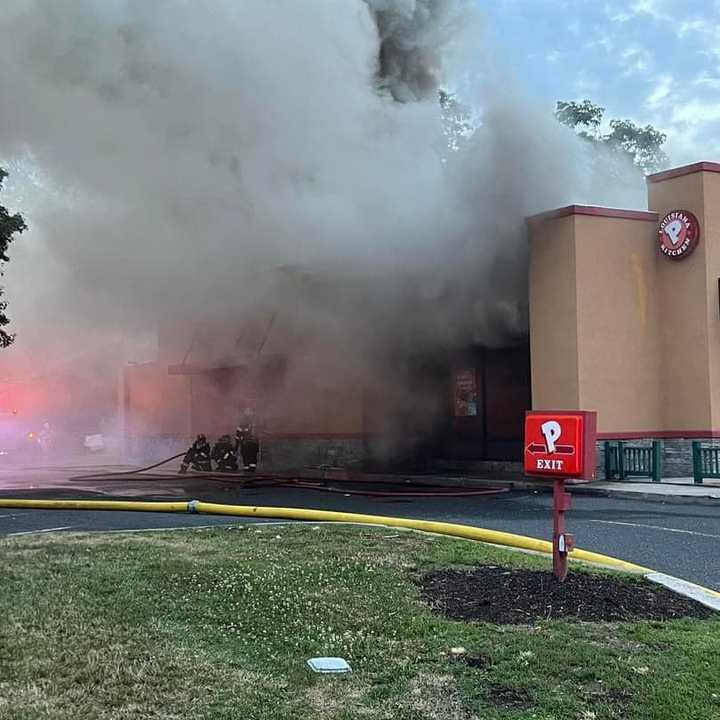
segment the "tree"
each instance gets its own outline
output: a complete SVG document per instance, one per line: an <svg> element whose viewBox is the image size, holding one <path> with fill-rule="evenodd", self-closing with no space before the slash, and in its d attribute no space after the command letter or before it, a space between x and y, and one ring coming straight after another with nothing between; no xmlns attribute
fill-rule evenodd
<svg viewBox="0 0 720 720"><path fill-rule="evenodd" d="M8 250L16 234L20 234L27 229L25 222L20 214L11 215L5 207L0 204L0 278L4 273L4 264L9 261ZM0 348L8 347L15 339L15 334L8 334L4 328L8 325L9 321L5 313L7 302L3 300L3 289L0 287ZM7 176L7 172L0 168L0 190L4 180Z"/></svg>
<svg viewBox="0 0 720 720"><path fill-rule="evenodd" d="M578 127L586 129L578 130L578 134L586 139L594 141L599 138L599 131L603 118L605 112L605 108L594 105L591 101L585 99L582 103L572 102L564 102L560 101L557 103L555 115L561 123L577 130Z"/></svg>
<svg viewBox="0 0 720 720"><path fill-rule="evenodd" d="M612 151L623 154L639 169L646 174L659 170L666 164L668 159L662 147L667 138L666 134L649 125L641 127L629 120L610 120L609 125L610 132L603 134L601 129L606 109L596 105L587 99L581 102L557 102L555 116L563 124L576 130L579 136L590 142L607 147Z"/></svg>

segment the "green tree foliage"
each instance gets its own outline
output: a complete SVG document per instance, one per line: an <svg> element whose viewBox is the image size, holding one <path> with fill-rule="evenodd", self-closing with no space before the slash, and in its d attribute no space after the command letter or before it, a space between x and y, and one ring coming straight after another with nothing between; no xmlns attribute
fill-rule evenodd
<svg viewBox="0 0 720 720"><path fill-rule="evenodd" d="M8 250L16 234L22 233L27 227L24 220L20 214L11 215L5 207L0 204L0 276L4 275L4 264L9 261ZM15 336L6 332L5 327L10 323L5 313L8 304L3 299L3 291L0 287L0 348L8 347L14 340ZM7 176L7 172L0 168L0 190L4 180Z"/></svg>
<svg viewBox="0 0 720 720"><path fill-rule="evenodd" d="M563 124L576 130L579 136L590 142L605 146L613 151L626 155L636 167L645 173L655 172L666 165L668 159L662 147L668 137L650 125L641 127L629 120L609 120L609 132L603 134L602 127L606 108L598 106L587 99L581 102L557 102L555 116Z"/></svg>

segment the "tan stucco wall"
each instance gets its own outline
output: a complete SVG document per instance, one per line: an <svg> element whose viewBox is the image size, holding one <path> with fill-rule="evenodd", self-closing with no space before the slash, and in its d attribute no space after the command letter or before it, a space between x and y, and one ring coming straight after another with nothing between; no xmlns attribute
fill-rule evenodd
<svg viewBox="0 0 720 720"><path fill-rule="evenodd" d="M529 289L532 396L534 409L555 409L576 408L579 404L576 289L575 272L575 216L570 216L530 225Z"/></svg>
<svg viewBox="0 0 720 720"><path fill-rule="evenodd" d="M584 216L576 217L576 258L578 321L579 407L598 411L598 432L655 431L661 423L660 372L658 293L655 270L655 223L642 220Z"/></svg>
<svg viewBox="0 0 720 720"><path fill-rule="evenodd" d="M707 289L707 314L710 398L711 402L711 429L720 429L720 301L718 284L720 277L720 173L702 173L705 204L703 223L704 236L701 240L705 246Z"/></svg>
<svg viewBox="0 0 720 720"><path fill-rule="evenodd" d="M655 269L654 223L643 220L574 215L530 223L530 264L529 285L533 407L537 409L597 409L599 432L652 431L660 425L661 417L657 292Z"/></svg>
<svg viewBox="0 0 720 720"><path fill-rule="evenodd" d="M710 406L711 428L716 429L720 428L720 299L718 289L718 280L720 276L720 173L702 173L703 193L705 200L704 216L702 220L704 235L700 242L705 244L706 273L707 283L708 372L710 380Z"/></svg>
<svg viewBox="0 0 720 720"><path fill-rule="evenodd" d="M698 431L712 428L707 304L709 294L707 268L710 243L706 230L703 182L705 173L699 172L648 184L649 207L662 217L669 211L683 209L695 213L701 225L701 241L696 250L688 257L678 261L670 260L658 252L656 256L656 268L659 291L659 308L662 319L660 330L663 381L660 388L663 408L663 430L687 430Z"/></svg>
<svg viewBox="0 0 720 720"><path fill-rule="evenodd" d="M661 217L673 210L685 209L697 215L701 228L700 244L692 254L678 262L661 255L657 245L658 224L650 214L573 206L530 220L530 295L533 404L537 409L554 407L596 409L600 433L705 433L720 430L720 300L718 286L720 275L720 166L705 163L652 177L648 185L648 207Z"/></svg>

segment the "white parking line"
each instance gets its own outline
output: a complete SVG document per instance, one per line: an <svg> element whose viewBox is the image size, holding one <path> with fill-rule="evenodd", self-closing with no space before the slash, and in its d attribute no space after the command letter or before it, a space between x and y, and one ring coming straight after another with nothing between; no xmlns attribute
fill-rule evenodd
<svg viewBox="0 0 720 720"><path fill-rule="evenodd" d="M720 539L720 535L706 533L681 529L658 526L646 524L615 521L596 520L592 520L589 522L596 523L644 528L676 533L685 534L716 539Z"/></svg>
<svg viewBox="0 0 720 720"><path fill-rule="evenodd" d="M51 532L70 529L74 526L61 526L63 527L48 528L44 529L27 531L12 533L8 534L8 537L13 536L19 536Z"/></svg>

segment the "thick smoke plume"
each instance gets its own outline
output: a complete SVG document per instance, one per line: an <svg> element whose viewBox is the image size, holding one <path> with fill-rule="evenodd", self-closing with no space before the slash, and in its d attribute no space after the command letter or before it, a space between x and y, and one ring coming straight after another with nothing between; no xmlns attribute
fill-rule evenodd
<svg viewBox="0 0 720 720"><path fill-rule="evenodd" d="M178 327L178 363L198 327L221 328L219 345L205 354L233 354L241 324L271 305L279 318L299 315L306 337L315 333L335 348L352 347L354 360L373 376L395 349L413 347L420 352L472 342L499 343L522 336L526 329L524 216L565 202L628 203L628 197L608 197L602 171L573 136L479 68L480 81L467 85L482 42L482 26L469 0L212 0L204 3L162 0L4 0L0 23L0 157L15 170L15 198L20 202L33 231L16 244L7 282L18 345L1 359L4 365L31 354L35 367L46 371L66 362L116 363L141 357L142 338L152 337L161 321ZM463 84L481 119L477 132L449 157L437 100L438 88Z"/></svg>

